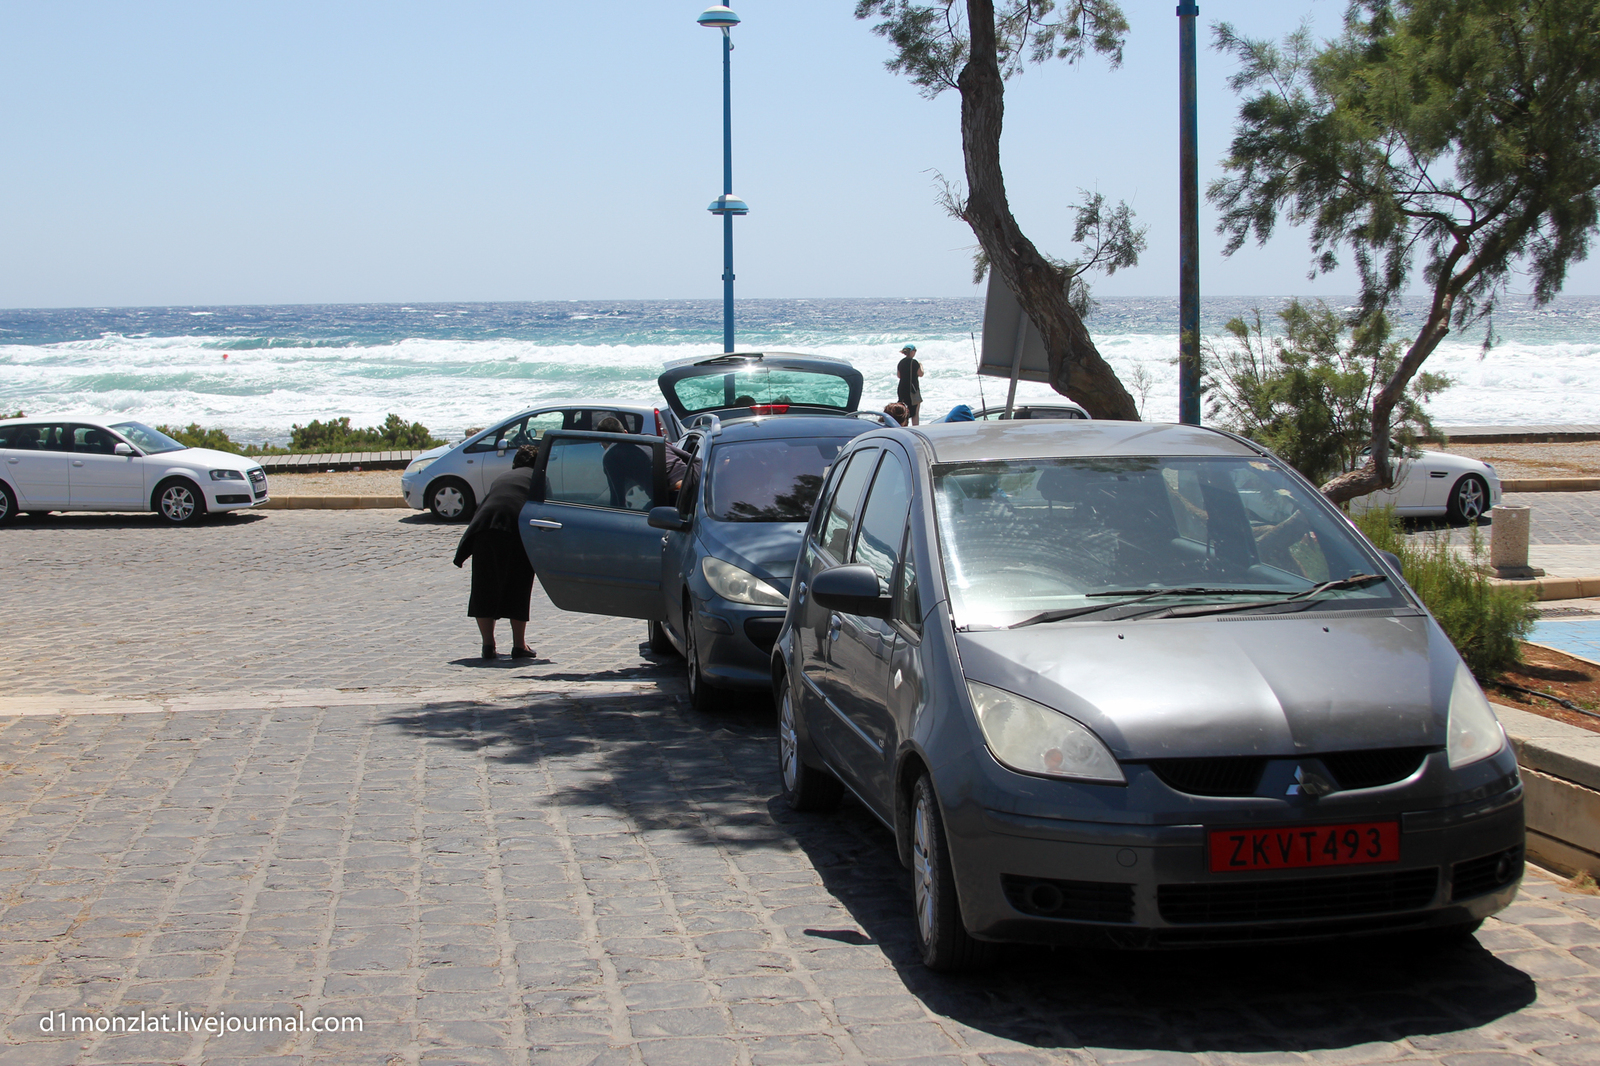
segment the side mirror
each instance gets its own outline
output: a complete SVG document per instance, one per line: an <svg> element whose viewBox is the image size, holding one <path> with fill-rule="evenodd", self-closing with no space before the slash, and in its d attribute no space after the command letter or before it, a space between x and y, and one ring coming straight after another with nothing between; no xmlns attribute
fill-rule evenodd
<svg viewBox="0 0 1600 1066"><path fill-rule="evenodd" d="M128 444L124 442L119 442L114 445L113 454L120 456L132 456L135 454L133 448Z"/></svg>
<svg viewBox="0 0 1600 1066"><path fill-rule="evenodd" d="M1396 554L1379 548L1378 553L1393 569L1397 573L1402 573L1402 567L1400 558Z"/></svg>
<svg viewBox="0 0 1600 1066"><path fill-rule="evenodd" d="M887 619L892 611L892 601L888 596L881 594L878 576L872 568L864 564L851 564L831 568L815 575L811 581L809 593L814 602L827 609L858 616Z"/></svg>
<svg viewBox="0 0 1600 1066"><path fill-rule="evenodd" d="M672 531L680 531L687 530L691 524L690 520L681 515L676 506L658 506L653 508L648 512L647 523L650 527Z"/></svg>

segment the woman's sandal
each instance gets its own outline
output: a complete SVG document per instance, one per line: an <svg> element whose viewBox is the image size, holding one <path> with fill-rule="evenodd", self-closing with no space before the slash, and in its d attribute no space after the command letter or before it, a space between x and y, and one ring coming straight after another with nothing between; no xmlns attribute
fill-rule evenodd
<svg viewBox="0 0 1600 1066"><path fill-rule="evenodd" d="M482 646L482 658L485 660L495 660L497 657L495 646L491 644L486 644Z"/></svg>
<svg viewBox="0 0 1600 1066"><path fill-rule="evenodd" d="M531 659L536 658L536 653L534 649L525 646L523 647L514 647L511 652L511 657L513 660L524 659Z"/></svg>

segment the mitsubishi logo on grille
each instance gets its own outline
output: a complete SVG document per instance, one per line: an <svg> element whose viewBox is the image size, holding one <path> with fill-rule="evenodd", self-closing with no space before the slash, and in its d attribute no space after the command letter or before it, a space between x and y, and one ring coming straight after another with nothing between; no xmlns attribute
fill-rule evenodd
<svg viewBox="0 0 1600 1066"><path fill-rule="evenodd" d="M1303 765L1298 765L1294 774L1294 783L1288 786L1285 794L1289 796L1304 795L1315 797L1325 795L1336 790L1336 786L1328 778L1314 770L1309 770Z"/></svg>

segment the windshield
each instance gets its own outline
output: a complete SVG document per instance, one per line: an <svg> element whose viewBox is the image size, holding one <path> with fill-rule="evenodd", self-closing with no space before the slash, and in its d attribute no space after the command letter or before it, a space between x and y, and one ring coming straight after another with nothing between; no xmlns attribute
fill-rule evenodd
<svg viewBox="0 0 1600 1066"><path fill-rule="evenodd" d="M1375 573L1376 565L1347 526L1318 506L1311 493L1271 461L1230 457L1176 458L1141 457L1034 460L937 466L933 469L940 544L957 626L1010 626L1047 612L1093 619L1196 612L1196 604L1225 604L1227 609L1320 610L1404 606L1394 585L1380 578L1321 589L1317 585ZM1278 602L1299 592L1308 594L1294 601Z"/></svg>
<svg viewBox="0 0 1600 1066"><path fill-rule="evenodd" d="M729 371L684 377L669 385L677 400L688 413L769 404L797 404L849 410L850 380L836 374L794 369L768 369L759 365Z"/></svg>
<svg viewBox="0 0 1600 1066"><path fill-rule="evenodd" d="M848 438L789 439L731 442L714 448L709 472L710 514L716 520L746 522L804 522L809 519L826 471Z"/></svg>
<svg viewBox="0 0 1600 1066"><path fill-rule="evenodd" d="M110 427L122 435L147 454L159 454L183 449L187 446L153 428L138 422L129 421L114 424Z"/></svg>

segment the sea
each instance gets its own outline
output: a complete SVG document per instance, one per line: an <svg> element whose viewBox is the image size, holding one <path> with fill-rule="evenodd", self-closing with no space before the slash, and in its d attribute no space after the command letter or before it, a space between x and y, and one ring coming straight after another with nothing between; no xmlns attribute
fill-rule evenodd
<svg viewBox="0 0 1600 1066"><path fill-rule="evenodd" d="M347 416L357 427L381 424L390 412L448 439L520 410L550 401L660 402L656 378L666 364L722 352L721 301L618 301L45 309L0 311L0 408L4 414L81 415L223 430L236 442L286 444L292 426ZM925 367L923 418L938 417L956 404L1003 404L1008 382L974 372L984 313L980 298L880 299L743 299L736 304L736 349L817 353L847 359L866 376L863 406L880 407L893 398L900 346L915 342ZM1489 347L1482 322L1448 338L1426 364L1453 382L1428 405L1437 425L1600 423L1600 298L1573 296L1540 307L1508 300L1496 310ZM1147 421L1177 418L1177 300L1170 298L1106 298L1087 321L1096 345L1134 394ZM1210 345L1227 345L1226 322L1260 309L1270 330L1286 297L1230 297L1203 302L1202 331ZM1022 382L1018 402L1047 400L1055 395L1046 385ZM1399 318L1399 330L1415 329L1424 308L1414 303Z"/></svg>

